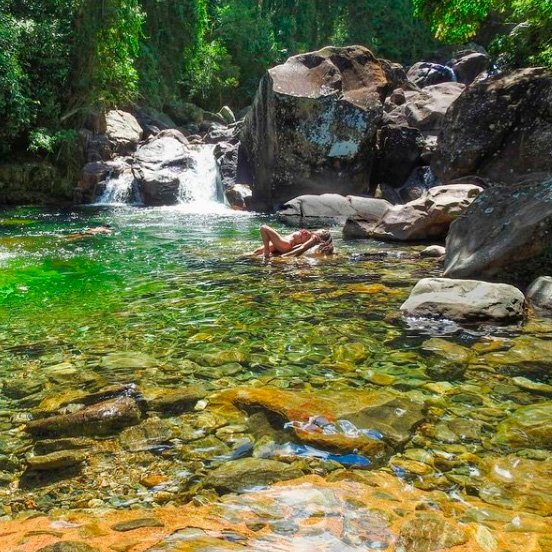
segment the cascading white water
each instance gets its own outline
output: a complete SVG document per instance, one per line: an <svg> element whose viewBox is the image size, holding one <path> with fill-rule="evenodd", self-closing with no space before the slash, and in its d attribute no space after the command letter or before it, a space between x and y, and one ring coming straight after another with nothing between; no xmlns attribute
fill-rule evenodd
<svg viewBox="0 0 552 552"><path fill-rule="evenodd" d="M171 181L176 176L178 180L178 209L187 213L200 214L228 211L228 207L219 200L217 167L214 155L214 145L201 145L188 145L189 166L179 165L173 166L160 164L156 166L152 164L147 167L147 171L159 173L160 181L164 178ZM139 174L137 177L128 164L125 170L114 172L115 174L106 179L103 190L96 200L97 205L141 204L140 191L141 184Z"/></svg>
<svg viewBox="0 0 552 552"><path fill-rule="evenodd" d="M179 192L179 205L182 210L192 213L201 213L218 212L227 210L227 207L218 199L219 195L218 190L218 178L213 145L194 145L190 147L191 151L192 163L191 167L181 172L179 176L180 183Z"/></svg>
<svg viewBox="0 0 552 552"><path fill-rule="evenodd" d="M105 188L101 194L96 200L96 204L103 205L115 205L128 204L133 202L133 190L134 176L132 171L125 171L113 177L108 177L105 183Z"/></svg>

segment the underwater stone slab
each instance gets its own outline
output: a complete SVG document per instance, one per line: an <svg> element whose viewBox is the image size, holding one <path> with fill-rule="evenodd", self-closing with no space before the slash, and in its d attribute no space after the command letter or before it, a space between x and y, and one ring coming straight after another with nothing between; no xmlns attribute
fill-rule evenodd
<svg viewBox="0 0 552 552"><path fill-rule="evenodd" d="M232 491L236 492L245 489L258 486L265 486L276 482L281 481L299 478L303 475L302 471L292 465L277 461L257 458L247 458L228 462L208 474L205 480L205 486L227 491Z"/></svg>
<svg viewBox="0 0 552 552"><path fill-rule="evenodd" d="M37 551L39 552L99 552L99 550L83 542L75 541L65 541L50 545L42 548Z"/></svg>
<svg viewBox="0 0 552 552"><path fill-rule="evenodd" d="M125 427L137 424L141 418L141 411L136 401L128 397L121 397L115 399L98 403L84 408L74 413L58 415L47 418L32 421L27 424L26 429L33 437L44 436L70 436L93 435L103 435L115 432Z"/></svg>
<svg viewBox="0 0 552 552"><path fill-rule="evenodd" d="M60 451L40 456L29 457L27 460L27 464L30 469L41 471L46 471L63 469L80 464L85 460L86 456L83 452L74 451Z"/></svg>
<svg viewBox="0 0 552 552"><path fill-rule="evenodd" d="M522 448L541 448L552 449L552 401L547 401L519 408L511 415L497 426L497 432L493 442L500 444L506 444L511 447Z"/></svg>
<svg viewBox="0 0 552 552"><path fill-rule="evenodd" d="M443 278L427 278L419 281L413 289L410 296L400 308L404 316L438 318L442 317L461 322L473 322L486 321L500 323L516 321L523 319L525 299L521 291L514 287L506 284L494 284L472 280L455 280Z"/></svg>

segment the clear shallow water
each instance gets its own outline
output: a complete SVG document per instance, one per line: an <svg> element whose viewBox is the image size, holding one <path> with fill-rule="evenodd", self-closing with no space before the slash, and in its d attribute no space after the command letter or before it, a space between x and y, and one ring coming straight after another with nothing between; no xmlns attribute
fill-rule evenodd
<svg viewBox="0 0 552 552"><path fill-rule="evenodd" d="M0 501L7 516L23 511L108 506L124 508L212 499L214 491L203 487L206 477L242 445L245 457L267 444L272 458L294 460L304 473L328 474L340 469L360 470L376 467L424 490L446 492L451 502L475 496L516 513L544 516L552 513L550 490L542 485L550 473L550 422L552 323L533 317L523 327L462 330L450 324L405 323L398 315L400 305L417 279L440 272L436 262L417 258L419 248L366 242L343 243L335 231L339 254L332 260L300 259L263 264L260 260L238 258L258 245L258 226L272 219L226 211L196 215L178 209L92 208L63 212L29 208L10 209L0 213L0 439ZM181 415L150 418L147 439L126 430L109 438L86 438L87 461L82 470L58 475L28 472L25 458L42 452L22 428L30 419L78 408L83 395L117 383L137 385L146 396L193 385L206 387L207 395L239 387L268 388L311 397L355 403L356 392L386 393L422 405L424 415L378 460L355 449L336 451L297 443L282 420L269 426L249 411L249 421L211 406L210 399ZM520 409L537 405L543 409L528 413L542 428L535 432L506 422ZM359 429L377 441L376 429L343 419L334 429L322 428L355 439ZM80 238L73 234L99 224L112 224L113 234ZM152 474L160 479L157 485L145 484Z"/></svg>

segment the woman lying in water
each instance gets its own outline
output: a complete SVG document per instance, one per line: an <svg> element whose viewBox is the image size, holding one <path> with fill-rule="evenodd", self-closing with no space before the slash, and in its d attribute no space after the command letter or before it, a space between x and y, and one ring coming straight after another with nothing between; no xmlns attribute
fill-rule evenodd
<svg viewBox="0 0 552 552"><path fill-rule="evenodd" d="M263 246L253 252L252 255L263 255L266 260L271 256L292 257L299 256L310 250L313 254L332 255L334 251L333 243L331 235L329 231L325 229L319 230L312 232L305 229L301 229L287 236L282 236L275 230L269 226L263 225L260 230Z"/></svg>

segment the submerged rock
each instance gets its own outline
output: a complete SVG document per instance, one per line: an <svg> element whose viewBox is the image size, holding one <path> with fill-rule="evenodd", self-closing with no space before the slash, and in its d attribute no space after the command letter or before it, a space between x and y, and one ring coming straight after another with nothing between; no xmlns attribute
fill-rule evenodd
<svg viewBox="0 0 552 552"><path fill-rule="evenodd" d="M130 521L115 523L111 528L118 532L127 532L146 527L162 527L165 525L158 520L154 518L141 518L137 519L131 520Z"/></svg>
<svg viewBox="0 0 552 552"><path fill-rule="evenodd" d="M513 189L493 188L485 190L471 205L462 216L452 224L447 239L445 267L444 275L453 278L486 278L522 284L527 284L540 275L552 272L552 179L538 184L527 186L518 186Z"/></svg>
<svg viewBox="0 0 552 552"><path fill-rule="evenodd" d="M332 47L292 57L284 64L269 70L262 80L251 111L246 117L241 137L254 173L253 198L255 205L262 208L271 208L300 194L335 192L346 194L365 193L368 188L366 175L370 173L375 151L374 145L377 128L382 116L384 96L406 78L388 62L378 59L367 49L361 46Z"/></svg>
<svg viewBox="0 0 552 552"><path fill-rule="evenodd" d="M541 448L552 449L552 402L548 401L518 408L514 413L498 425L494 442L516 448Z"/></svg>
<svg viewBox="0 0 552 552"><path fill-rule="evenodd" d="M302 471L292 465L277 461L257 458L246 458L227 462L208 474L205 480L205 486L215 488L223 491L236 492L253 487L270 485L275 482L298 478L303 475Z"/></svg>
<svg viewBox="0 0 552 552"><path fill-rule="evenodd" d="M84 408L74 413L58 415L32 421L27 424L26 429L32 436L70 436L93 435L103 435L115 432L125 427L137 424L141 418L141 412L137 402L129 397L120 397L115 399L101 402Z"/></svg>
<svg viewBox="0 0 552 552"><path fill-rule="evenodd" d="M363 220L349 219L343 231L345 238L367 238L402 241L412 241L433 238L446 237L450 224L464 212L481 191L481 187L465 184L432 187L421 198L402 205L396 205L389 208L377 222L367 222Z"/></svg>
<svg viewBox="0 0 552 552"><path fill-rule="evenodd" d="M461 322L478 322L485 321L501 323L516 321L523 318L525 297L517 288L504 284L493 284L471 280L454 280L442 278L428 278L419 281L413 289L410 296L401 307L403 314L407 316L436 318L442 317Z"/></svg>
<svg viewBox="0 0 552 552"><path fill-rule="evenodd" d="M140 424L123 430L119 437L121 444L126 450L133 451L139 451L154 450L167 445L171 439L175 437L175 431L169 422L164 421L157 418L149 418Z"/></svg>
<svg viewBox="0 0 552 552"><path fill-rule="evenodd" d="M277 431L288 428L287 441L292 436L303 443L323 450L347 454L354 451L366 457L374 466L380 461L388 448L400 446L409 440L414 430L424 419L423 409L425 405L382 391L356 391L325 393L300 393L268 388L262 389L232 389L222 393L214 401L224 403L228 401L238 407L255 412L260 408L264 410L268 420L274 424Z"/></svg>
<svg viewBox="0 0 552 552"><path fill-rule="evenodd" d="M401 528L399 538L399 545L409 552L426 552L434 550L441 550L455 547L463 544L469 540L466 531L459 526L446 521L440 514L428 512L418 512L416 517L406 522Z"/></svg>
<svg viewBox="0 0 552 552"><path fill-rule="evenodd" d="M180 413L193 410L197 402L207 396L208 392L204 387L198 385L196 386L191 386L178 389L167 389L159 390L156 395L146 397L147 405L148 410L164 413Z"/></svg>
<svg viewBox="0 0 552 552"><path fill-rule="evenodd" d="M54 452L41 456L35 456L27 458L27 464L30 469L41 471L60 470L80 464L85 460L86 456L83 452L72 450Z"/></svg>
<svg viewBox="0 0 552 552"><path fill-rule="evenodd" d="M96 548L91 546L83 542L77 541L64 541L51 545L41 548L36 552L101 552Z"/></svg>

